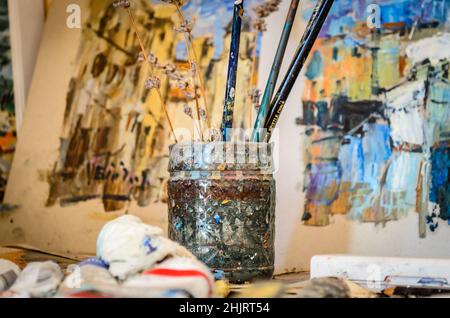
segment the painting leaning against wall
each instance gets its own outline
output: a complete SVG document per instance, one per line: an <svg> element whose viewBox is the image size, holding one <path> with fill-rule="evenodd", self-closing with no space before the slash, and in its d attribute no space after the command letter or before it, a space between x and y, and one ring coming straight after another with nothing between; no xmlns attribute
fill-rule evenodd
<svg viewBox="0 0 450 318"><path fill-rule="evenodd" d="M331 215L346 214L352 219L367 222L384 223L402 218L412 211L419 213L420 235L425 236L427 227L433 231L438 227L438 218L450 222L450 96L449 65L450 61L449 0L410 0L356 1L344 0L336 2L316 44L305 74L306 85L302 99L303 116L300 124L305 126L306 142L304 150L306 166L305 174L307 182L305 188L306 201L303 220L306 225L317 226L329 225ZM306 19L309 13L304 11Z"/></svg>
<svg viewBox="0 0 450 318"><path fill-rule="evenodd" d="M140 44L126 10L116 9L110 0L90 1L88 19L83 31L74 74L68 88L58 160L51 171L45 173L49 186L48 206L60 205L65 206L91 200L102 200L105 212L125 210L132 201L143 207L153 203L166 201L167 157L172 135L164 115L163 106L155 90L145 90L148 71L140 55ZM186 73L190 71L188 56L182 34L177 32L180 22L176 7L161 1L145 0L131 1L137 27L141 33L143 45L152 54L151 59L162 75L160 90L175 128L191 128L192 119L186 109L192 109L192 98L168 79L166 75L174 70ZM208 92L207 96L212 125L218 126L221 119L231 29L230 25L233 12L233 2L225 2L218 0L190 0L181 8L190 21L195 21L193 32L193 47L198 58L196 67L200 70ZM257 75L257 57L259 53L259 34L251 26L251 15L249 11L243 28L239 75L240 87L250 87ZM237 97L237 110L252 109L252 101L246 92ZM251 111L237 119L236 127L251 124ZM260 0L252 0L249 5L258 4Z"/></svg>
<svg viewBox="0 0 450 318"><path fill-rule="evenodd" d="M14 155L17 138L16 137L16 122L14 96L14 90L12 70L11 48L10 39L9 13L7 0L0 0L0 204L3 202L5 191L12 162ZM2 209L10 207L2 205Z"/></svg>

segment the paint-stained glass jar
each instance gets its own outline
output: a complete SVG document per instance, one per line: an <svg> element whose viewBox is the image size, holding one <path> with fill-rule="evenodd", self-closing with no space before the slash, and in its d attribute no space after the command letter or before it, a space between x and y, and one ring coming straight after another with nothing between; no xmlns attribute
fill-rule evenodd
<svg viewBox="0 0 450 318"><path fill-rule="evenodd" d="M178 144L171 147L169 171L171 175L168 191L169 195L169 237L185 246L214 271L221 273L232 282L238 283L250 281L256 278L271 278L274 268L275 202L275 182L273 176L274 164L271 144L261 143L240 144L216 142L218 143L192 143Z"/></svg>

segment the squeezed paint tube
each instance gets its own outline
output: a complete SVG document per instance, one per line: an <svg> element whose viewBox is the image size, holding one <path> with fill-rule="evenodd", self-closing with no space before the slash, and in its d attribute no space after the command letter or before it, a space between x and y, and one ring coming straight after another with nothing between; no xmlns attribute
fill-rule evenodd
<svg viewBox="0 0 450 318"><path fill-rule="evenodd" d="M8 290L13 284L16 280L20 274L20 269L17 265L10 261L2 259L0 259L0 292L2 292Z"/></svg>
<svg viewBox="0 0 450 318"><path fill-rule="evenodd" d="M206 266L202 263L194 259L180 257L168 258L163 262L139 275L135 276L124 282L123 287L142 291L141 297L144 297L147 290L159 293L161 297L182 297L207 298L213 296L215 287L214 282L214 277Z"/></svg>
<svg viewBox="0 0 450 318"><path fill-rule="evenodd" d="M97 240L97 256L110 265L109 270L113 276L123 280L133 275L148 269L155 265L159 262L169 257L182 257L196 259L186 248L164 237L161 229L143 223L137 216L126 215L108 223L104 226Z"/></svg>
<svg viewBox="0 0 450 318"><path fill-rule="evenodd" d="M36 298L47 297L52 296L57 290L63 278L63 274L58 264L49 260L48 262L37 262L28 264L19 276L14 284L11 286L10 291L16 294L30 296Z"/></svg>

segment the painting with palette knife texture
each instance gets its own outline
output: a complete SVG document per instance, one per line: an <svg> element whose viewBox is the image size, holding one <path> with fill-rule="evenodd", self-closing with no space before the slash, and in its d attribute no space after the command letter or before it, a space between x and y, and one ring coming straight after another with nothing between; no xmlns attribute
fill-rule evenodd
<svg viewBox="0 0 450 318"><path fill-rule="evenodd" d="M46 205L50 207L57 205L65 206L93 200L101 200L105 211L120 211L126 208L130 202L136 202L141 207L166 200L168 149L171 137L160 101L156 93L145 90L146 70L137 59L140 49L126 10L116 9L111 5L113 1L90 1L87 23L83 28L82 37L73 75L68 87L58 160L44 176L49 185L49 193ZM220 126L225 86L233 7L233 1L225 3L219 0L190 0L181 8L188 18L195 21L193 32L195 49L199 58L197 62L207 88L212 125ZM153 52L161 63L174 63L177 69L189 69L188 56L182 36L175 29L178 23L176 7L161 1L137 0L132 2L137 24L143 35L143 42L149 52ZM248 10L242 36L239 75L239 87L250 87L257 76L254 57L259 55L259 37L251 28L252 11ZM187 101L182 91L163 81L161 86L162 94L174 123L175 128L191 127L190 119L182 110ZM237 118L236 127L250 126L252 102L244 93L237 97L237 111L250 110ZM248 1L249 8L262 1Z"/></svg>
<svg viewBox="0 0 450 318"><path fill-rule="evenodd" d="M303 114L299 124L305 127L306 143L304 149L306 183L305 188L306 201L303 220L306 225L323 226L330 224L332 215L344 214L354 220L379 224L401 219L409 213L418 212L420 235L425 236L427 228L434 232L440 223L450 221L450 93L449 70L450 57L449 0L407 0L355 1L336 1L314 48L304 74L305 86L301 103ZM303 13L305 20L311 14L308 3ZM369 15L375 13L380 22L377 26ZM373 2L376 9L367 9Z"/></svg>

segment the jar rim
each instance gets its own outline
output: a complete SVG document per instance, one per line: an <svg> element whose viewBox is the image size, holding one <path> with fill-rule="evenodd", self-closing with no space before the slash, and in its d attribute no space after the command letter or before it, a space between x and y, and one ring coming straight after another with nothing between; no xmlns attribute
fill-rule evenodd
<svg viewBox="0 0 450 318"><path fill-rule="evenodd" d="M170 146L169 163L169 172L190 171L257 171L267 173L271 173L274 167L273 154L274 143L226 142L183 142Z"/></svg>

